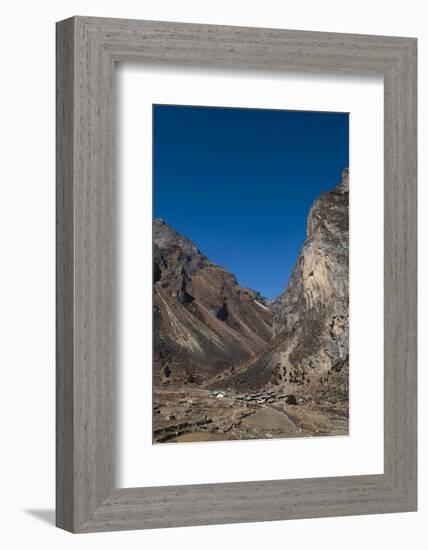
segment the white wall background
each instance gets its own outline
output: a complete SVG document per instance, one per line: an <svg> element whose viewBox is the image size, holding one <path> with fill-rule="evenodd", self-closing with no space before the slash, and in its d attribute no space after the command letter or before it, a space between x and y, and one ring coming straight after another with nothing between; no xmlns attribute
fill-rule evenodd
<svg viewBox="0 0 428 550"><path fill-rule="evenodd" d="M425 213L428 206L427 176L428 128L428 108L425 98L428 93L428 30L423 2L415 0L405 2L361 0L286 1L212 0L147 0L140 2L129 0L70 0L66 2L47 0L36 2L16 0L2 6L0 35L2 58L0 116L1 155L0 234L1 243L0 296L0 363L3 375L0 398L1 445L0 542L4 548L118 548L230 548L237 546L250 549L270 547L348 549L386 547L392 550L410 546L421 548L426 535L428 483L426 468L420 467L420 512L408 514L310 520L73 536L53 528L54 484L54 92L54 22L72 15L89 15L346 32L417 36L419 40L420 231L420 281L428 279L426 251L424 236L428 228ZM423 367L428 358L426 348L420 347L420 465L428 462L426 419L428 415L428 404L423 402L428 376ZM427 288L420 285L420 336L427 333Z"/></svg>

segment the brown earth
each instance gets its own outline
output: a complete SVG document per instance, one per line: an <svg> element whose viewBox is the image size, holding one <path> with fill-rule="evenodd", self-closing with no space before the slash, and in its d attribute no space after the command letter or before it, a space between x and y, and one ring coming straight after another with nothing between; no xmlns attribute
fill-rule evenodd
<svg viewBox="0 0 428 550"><path fill-rule="evenodd" d="M298 397L296 405L288 404L286 394L271 391L248 394L232 392L218 393L209 390L194 388L173 390L155 390L154 426L153 439L154 443L174 442L188 442L249 439L263 439L333 435L347 435L348 431L347 404L324 401L322 405L306 398Z"/></svg>

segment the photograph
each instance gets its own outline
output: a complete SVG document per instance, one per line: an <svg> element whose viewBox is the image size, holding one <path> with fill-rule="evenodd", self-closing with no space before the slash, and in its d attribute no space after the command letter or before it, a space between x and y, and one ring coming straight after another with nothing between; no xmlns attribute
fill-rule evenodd
<svg viewBox="0 0 428 550"><path fill-rule="evenodd" d="M349 113L228 107L154 104L153 117L153 443L173 443L329 436L347 436L349 427Z"/></svg>

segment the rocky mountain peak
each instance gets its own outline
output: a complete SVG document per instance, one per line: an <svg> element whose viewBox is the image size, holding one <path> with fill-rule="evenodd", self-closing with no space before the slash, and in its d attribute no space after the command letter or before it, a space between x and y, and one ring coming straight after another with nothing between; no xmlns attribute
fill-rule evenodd
<svg viewBox="0 0 428 550"><path fill-rule="evenodd" d="M178 384L204 381L251 357L266 345L272 334L272 312L258 292L240 287L235 276L209 260L190 240L179 233L162 219L156 219L153 223L154 331L154 354L155 376L159 383L169 384L173 381Z"/></svg>
<svg viewBox="0 0 428 550"><path fill-rule="evenodd" d="M336 192L345 193L349 193L349 168L345 168L343 171L342 175L341 180L337 186L336 188Z"/></svg>
<svg viewBox="0 0 428 550"><path fill-rule="evenodd" d="M332 191L323 193L314 203L309 212L307 224L307 237L292 273L287 289L276 301L274 305L274 330L275 334L291 332L295 324L299 322L313 310L316 314L329 308L335 315L341 315L348 312L349 290L348 286L349 272L348 266L349 248L349 218L348 211L349 171L345 170L340 182Z"/></svg>
<svg viewBox="0 0 428 550"><path fill-rule="evenodd" d="M153 242L160 250L164 250L176 246L181 248L183 252L187 253L190 255L205 258L203 255L195 245L195 244L183 235L177 232L174 228L169 225L161 218L158 218L153 221Z"/></svg>
<svg viewBox="0 0 428 550"><path fill-rule="evenodd" d="M251 360L246 368L231 380L232 384L239 387L263 387L270 384L279 384L287 389L307 383L311 377L318 380L327 372L345 371L348 366L349 293L349 172L346 168L338 185L331 191L322 193L310 209L307 220L307 236L296 262L286 289L271 305L273 312L273 339L257 357ZM343 383L347 384L347 376L343 376ZM342 394L348 396L346 387Z"/></svg>

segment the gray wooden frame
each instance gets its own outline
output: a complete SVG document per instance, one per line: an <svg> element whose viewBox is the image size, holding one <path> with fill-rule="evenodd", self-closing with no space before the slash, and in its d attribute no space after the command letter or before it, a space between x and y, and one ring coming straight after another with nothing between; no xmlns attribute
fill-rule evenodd
<svg viewBox="0 0 428 550"><path fill-rule="evenodd" d="M410 38L341 34L82 17L74 17L57 24L57 454L57 526L73 532L83 532L258 521L374 513L414 511L417 506L416 247L416 171L417 157L416 114L416 39ZM384 474L375 475L184 486L118 489L114 485L114 361L115 217L113 101L115 62L128 62L188 65L264 71L324 71L340 73L381 75L384 79L385 282L384 348Z"/></svg>

